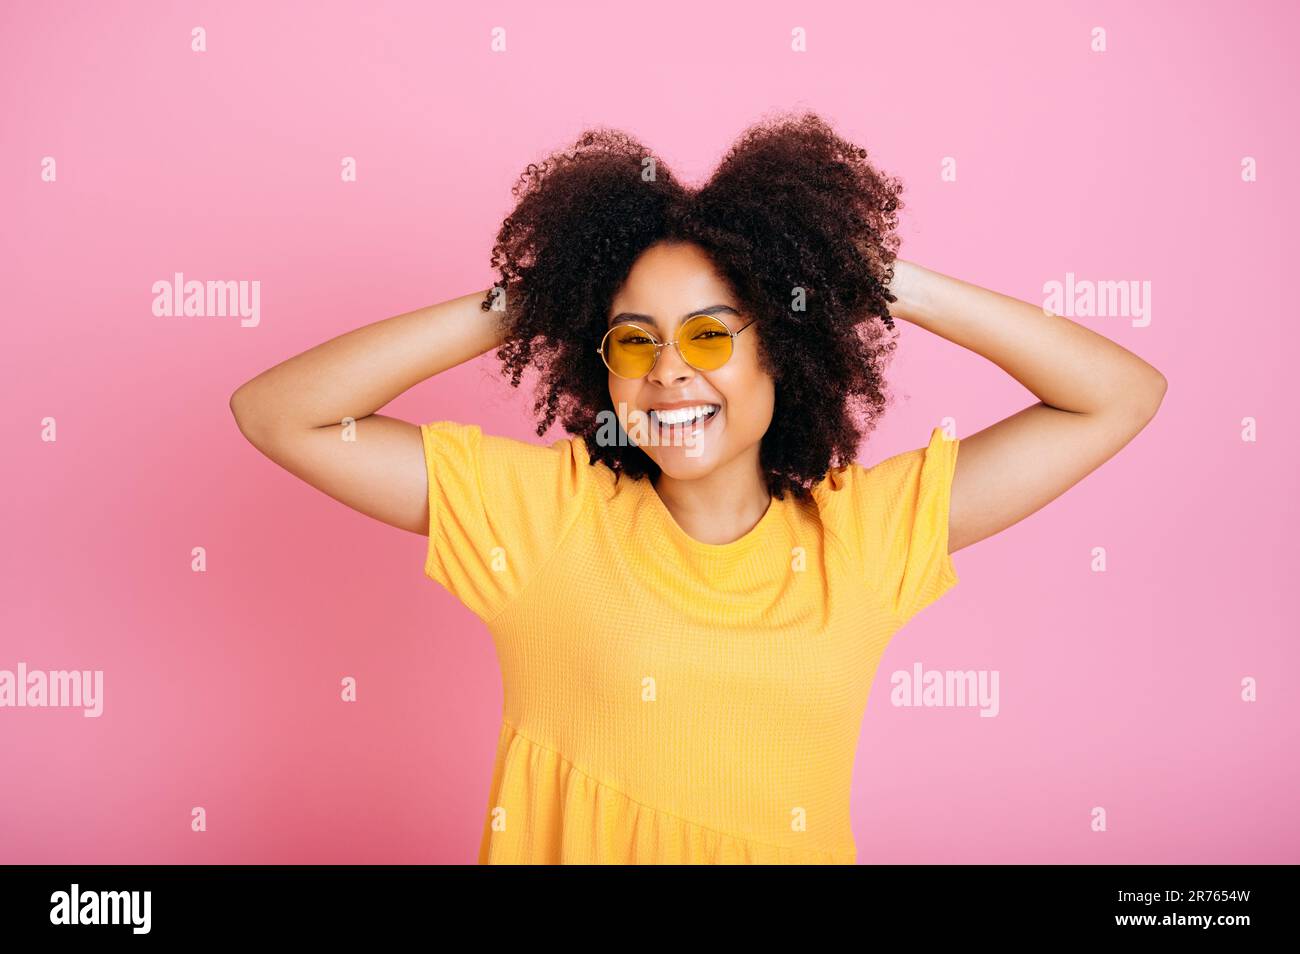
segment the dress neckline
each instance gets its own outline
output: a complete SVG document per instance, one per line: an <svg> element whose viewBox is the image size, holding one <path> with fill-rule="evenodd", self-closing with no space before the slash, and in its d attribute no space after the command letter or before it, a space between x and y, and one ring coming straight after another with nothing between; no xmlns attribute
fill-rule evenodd
<svg viewBox="0 0 1300 954"><path fill-rule="evenodd" d="M696 553L707 555L730 555L744 552L761 543L771 526L776 522L781 501L773 496L760 520L745 534L733 541L721 544L713 544L696 539L681 527L658 493L649 477L644 477L635 482L643 485L642 494L648 498L647 504L655 514L665 533Z"/></svg>

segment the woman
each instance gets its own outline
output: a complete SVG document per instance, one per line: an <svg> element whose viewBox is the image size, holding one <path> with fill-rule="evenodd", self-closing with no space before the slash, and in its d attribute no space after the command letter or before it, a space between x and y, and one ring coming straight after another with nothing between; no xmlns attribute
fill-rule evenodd
<svg viewBox="0 0 1300 954"><path fill-rule="evenodd" d="M230 403L242 433L273 461L356 510L430 538L425 570L489 625L503 670L504 709L480 863L851 863L857 860L848 804L858 732L877 664L893 633L958 581L949 555L1021 520L1064 492L1126 445L1155 414L1167 386L1161 373L1126 349L1060 316L897 259L898 185L813 113L754 125L736 144L704 187L686 188L636 140L599 128L523 176L491 257L502 281L493 288L365 326L283 362L238 388ZM895 344L894 319L907 321L988 358L1038 396L1038 402L960 441L936 426L926 445L867 468L853 462L859 443L885 407L882 369ZM374 413L416 383L495 348L516 387L526 367L540 370L538 435L559 419L571 436L545 447L482 433L478 426L440 420L420 426Z"/></svg>

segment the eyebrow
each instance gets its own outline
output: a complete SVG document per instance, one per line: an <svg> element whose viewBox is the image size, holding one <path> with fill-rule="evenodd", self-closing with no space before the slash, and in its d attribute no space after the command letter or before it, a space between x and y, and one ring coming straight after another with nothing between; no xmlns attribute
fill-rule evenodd
<svg viewBox="0 0 1300 954"><path fill-rule="evenodd" d="M691 317L698 315L710 315L727 314L739 317L740 312L728 305L717 304L703 308L693 310L680 317L679 323ZM610 323L610 327L627 322L633 322L641 324L649 324L658 328L656 320L651 316L643 314L623 312L616 316Z"/></svg>

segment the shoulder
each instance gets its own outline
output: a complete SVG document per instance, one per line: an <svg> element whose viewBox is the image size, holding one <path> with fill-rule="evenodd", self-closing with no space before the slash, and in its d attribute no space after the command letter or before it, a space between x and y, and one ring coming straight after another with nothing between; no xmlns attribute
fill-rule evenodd
<svg viewBox="0 0 1300 954"><path fill-rule="evenodd" d="M891 496L919 483L922 477L941 476L942 471L950 471L955 462L959 443L959 438L948 436L942 427L933 427L927 445L895 454L871 465L853 462L830 469L822 480L813 485L813 495L823 507L836 507L850 498L864 498L886 506Z"/></svg>
<svg viewBox="0 0 1300 954"><path fill-rule="evenodd" d="M859 540L868 547L882 544L885 540L914 533L936 533L946 521L948 501L960 440L948 436L942 427L934 427L926 445L895 454L869 466L855 462L833 468L812 489L827 528L839 535Z"/></svg>
<svg viewBox="0 0 1300 954"><path fill-rule="evenodd" d="M579 436L567 436L543 444L484 431L480 425L447 420L439 420L420 425L429 473L443 479L472 477L485 489L508 486L519 491L516 501L525 505L531 494L544 494L551 489L565 496L579 493L589 486L607 483L614 477L608 467L592 460L585 440Z"/></svg>
<svg viewBox="0 0 1300 954"><path fill-rule="evenodd" d="M956 583L956 573L947 550L949 503L959 444L958 438L948 436L943 428L934 427L927 444L890 456L871 466L854 463L832 469L814 489L827 531L842 542L860 579L889 604L900 620L905 621Z"/></svg>
<svg viewBox="0 0 1300 954"><path fill-rule="evenodd" d="M591 489L601 480L598 468L592 468L583 439L570 437L542 444L484 432L479 425L441 420L421 425L428 476L430 525L425 572L482 618L489 621L522 596L591 511Z"/></svg>

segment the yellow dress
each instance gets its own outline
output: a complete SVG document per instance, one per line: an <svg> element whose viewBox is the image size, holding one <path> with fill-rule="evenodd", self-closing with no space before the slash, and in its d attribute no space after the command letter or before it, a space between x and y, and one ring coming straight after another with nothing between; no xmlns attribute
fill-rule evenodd
<svg viewBox="0 0 1300 954"><path fill-rule="evenodd" d="M425 572L485 622L495 643L503 681L504 707L479 863L678 864L852 864L857 854L849 817L851 778L861 723L878 662L894 632L958 581L947 547L950 490L959 442L934 428L928 446L899 454L868 468L855 464L834 469L815 486L813 502L774 499L758 524L742 538L722 546L700 542L679 527L649 481L618 477L604 464L592 465L581 437L542 446L484 433L479 426L438 420L421 426L429 477L430 531Z"/></svg>

